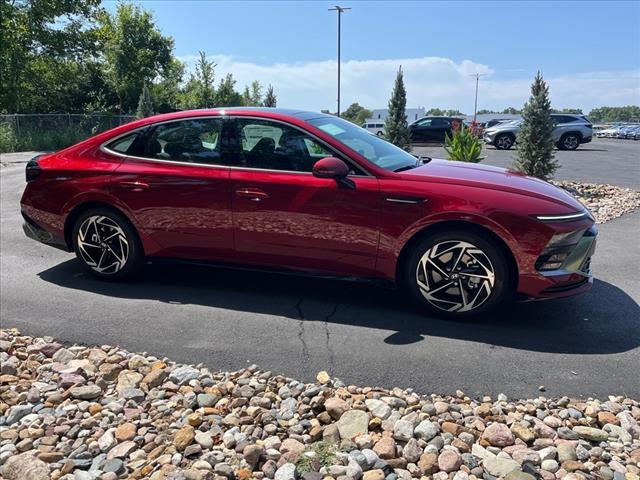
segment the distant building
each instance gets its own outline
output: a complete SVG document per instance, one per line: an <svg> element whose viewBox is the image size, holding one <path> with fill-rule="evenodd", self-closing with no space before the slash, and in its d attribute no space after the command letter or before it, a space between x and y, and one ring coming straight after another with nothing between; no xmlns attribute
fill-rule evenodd
<svg viewBox="0 0 640 480"><path fill-rule="evenodd" d="M419 108L410 108L406 109L407 119L408 123L412 123L420 118L425 116L425 110L423 106ZM380 121L384 122L388 116L388 109L374 109L372 115L370 118L365 121L369 122L376 121Z"/></svg>

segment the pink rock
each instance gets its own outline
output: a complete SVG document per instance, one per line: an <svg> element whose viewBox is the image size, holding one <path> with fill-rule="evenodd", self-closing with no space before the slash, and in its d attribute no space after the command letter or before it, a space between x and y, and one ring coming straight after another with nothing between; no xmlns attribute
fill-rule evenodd
<svg viewBox="0 0 640 480"><path fill-rule="evenodd" d="M462 461L460 454L458 452L451 450L443 450L438 457L438 466L440 470L446 472L450 472L457 471L461 465Z"/></svg>
<svg viewBox="0 0 640 480"><path fill-rule="evenodd" d="M515 444L515 437L507 425L500 423L494 422L486 428L482 435L482 438L493 446L504 447Z"/></svg>

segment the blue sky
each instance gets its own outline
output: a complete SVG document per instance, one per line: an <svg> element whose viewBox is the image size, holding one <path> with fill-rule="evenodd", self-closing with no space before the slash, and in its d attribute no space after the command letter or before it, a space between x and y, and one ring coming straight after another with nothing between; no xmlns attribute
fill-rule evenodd
<svg viewBox="0 0 640 480"><path fill-rule="evenodd" d="M640 104L640 2L567 1L563 2L456 2L346 1L339 4L353 8L342 16L343 106L355 100L370 108L385 107L397 68L401 63L406 75L409 106L457 108L467 112L473 109L474 80L468 74L478 72L488 74L480 80L479 108L499 109L509 106L520 106L527 96L530 80L539 68L550 84L552 100L556 107L581 107L587 110L597 105ZM175 39L175 54L191 67L198 51L203 50L218 63L217 78L231 71L241 87L253 79L273 84L281 105L311 109L335 108L336 13L327 11L334 3L321 1L283 2L144 1L139 3L153 12L161 30ZM113 10L116 4L108 1L105 6Z"/></svg>

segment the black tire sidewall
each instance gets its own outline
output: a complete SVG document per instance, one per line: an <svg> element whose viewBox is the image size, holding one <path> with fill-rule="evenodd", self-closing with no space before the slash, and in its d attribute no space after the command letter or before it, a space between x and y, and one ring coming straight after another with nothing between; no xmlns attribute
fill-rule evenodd
<svg viewBox="0 0 640 480"><path fill-rule="evenodd" d="M419 241L407 257L404 265L402 279L404 284L404 288L419 305L430 313L440 317L458 319L471 318L491 311L511 300L513 295L512 282L507 258L505 254L495 241L484 235L459 229L434 233ZM419 289L416 279L416 273L418 262L425 252L434 245L441 242L451 240L464 241L472 244L481 249L489 258L494 268L495 278L494 287L490 297L476 309L466 312L448 312L435 307L426 300Z"/></svg>
<svg viewBox="0 0 640 480"><path fill-rule="evenodd" d="M137 272L141 265L144 257L143 250L137 232L128 219L120 213L108 208L102 208L98 207L89 209L81 213L75 222L72 233L73 248L75 253L83 268L98 278L105 280L119 280L132 276ZM118 272L110 274L106 274L98 272L91 268L80 255L77 242L79 228L86 219L96 215L108 217L116 222L123 230L129 244L129 256L123 268Z"/></svg>

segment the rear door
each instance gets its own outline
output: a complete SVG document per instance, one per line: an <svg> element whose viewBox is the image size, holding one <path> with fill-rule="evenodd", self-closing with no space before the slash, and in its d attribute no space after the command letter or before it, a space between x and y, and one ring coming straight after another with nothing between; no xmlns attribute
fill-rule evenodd
<svg viewBox="0 0 640 480"><path fill-rule="evenodd" d="M230 171L227 160L225 122L221 116L190 118L157 124L151 127L140 144L126 150L127 156L117 170L112 186L113 193L132 212L139 227L159 245L160 249L155 255L213 260L229 260L233 254ZM118 148L114 142L110 148Z"/></svg>

